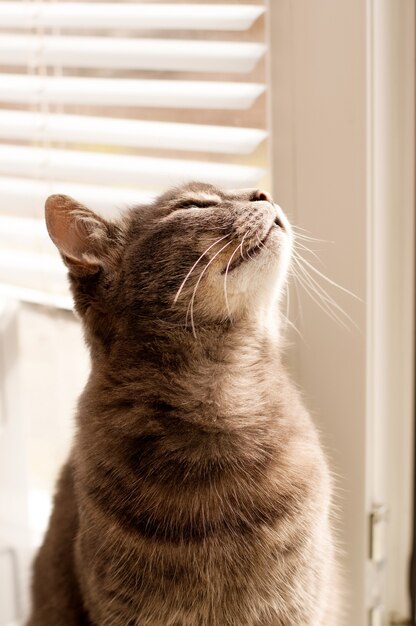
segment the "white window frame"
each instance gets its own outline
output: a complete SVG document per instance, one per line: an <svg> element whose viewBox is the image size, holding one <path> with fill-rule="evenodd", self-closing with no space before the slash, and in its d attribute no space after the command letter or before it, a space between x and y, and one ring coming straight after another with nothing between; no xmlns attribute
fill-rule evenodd
<svg viewBox="0 0 416 626"><path fill-rule="evenodd" d="M413 407L414 253L415 106L414 87L415 8L413 0L342 0L293 3L289 0L270 0L270 66L273 94L271 104L275 197L297 223L336 245L324 247L320 254L330 276L359 295L365 302L360 306L339 295L339 302L353 316L361 330L348 333L337 327L305 297L302 302L304 322L301 339L297 340L295 369L307 402L315 415L338 476L341 537L346 588L346 623L361 626L373 623L391 624L409 617L408 595L408 559L410 551L414 411ZM374 505L386 505L388 512L385 564L374 565L370 559L370 516ZM379 603L381 622L371 618L371 608Z"/></svg>

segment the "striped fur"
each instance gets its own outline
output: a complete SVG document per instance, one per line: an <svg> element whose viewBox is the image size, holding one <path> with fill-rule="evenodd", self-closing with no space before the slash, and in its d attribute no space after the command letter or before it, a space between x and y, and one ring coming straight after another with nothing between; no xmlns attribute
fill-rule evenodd
<svg viewBox="0 0 416 626"><path fill-rule="evenodd" d="M75 228L80 213L90 226L96 218L66 198L54 197L49 203L48 227L68 266L76 307L83 321L92 357L92 373L78 404L78 429L71 456L61 475L49 530L34 565L32 626L337 626L333 603L337 592L330 525L331 495L330 476L314 426L281 362L278 306L290 251L290 227L270 201L254 190L228 192L196 182L161 196L153 206L133 208L118 225L96 226L109 240ZM228 274L228 302L224 303L224 268L231 267L230 254L239 247L244 257ZM206 248L222 237L222 241L215 244L177 295L187 273ZM76 230L76 247L64 235ZM65 228L59 229L59 214L65 212ZM273 219L280 226L267 237ZM256 240L265 242L257 251Z"/></svg>

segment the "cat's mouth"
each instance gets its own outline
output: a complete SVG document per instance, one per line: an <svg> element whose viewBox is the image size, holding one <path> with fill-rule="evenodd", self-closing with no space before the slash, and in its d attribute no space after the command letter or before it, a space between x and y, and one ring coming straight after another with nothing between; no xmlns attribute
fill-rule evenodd
<svg viewBox="0 0 416 626"><path fill-rule="evenodd" d="M243 252L233 261L222 270L220 274L224 274L232 271L238 267L245 262L250 261L261 253L264 248L264 246L272 232L276 227L282 230L285 230L284 226L282 222L279 217L276 217L273 223L267 232L265 236L254 245Z"/></svg>

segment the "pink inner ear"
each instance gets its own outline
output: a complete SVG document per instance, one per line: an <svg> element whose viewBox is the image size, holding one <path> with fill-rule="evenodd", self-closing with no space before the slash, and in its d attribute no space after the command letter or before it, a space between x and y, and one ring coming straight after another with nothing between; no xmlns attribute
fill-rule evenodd
<svg viewBox="0 0 416 626"><path fill-rule="evenodd" d="M96 256L98 253L97 238L93 237L94 225L102 235L104 222L90 210L68 196L54 195L47 199L45 207L45 215L47 228L51 238L69 265L73 264L96 271L99 264L85 258L84 255Z"/></svg>

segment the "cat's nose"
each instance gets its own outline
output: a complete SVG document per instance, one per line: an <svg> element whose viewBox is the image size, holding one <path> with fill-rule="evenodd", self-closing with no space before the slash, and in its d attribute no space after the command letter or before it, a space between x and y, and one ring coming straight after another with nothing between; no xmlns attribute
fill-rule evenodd
<svg viewBox="0 0 416 626"><path fill-rule="evenodd" d="M251 201L264 201L268 202L277 208L278 208L277 214L274 220L274 223L283 230L285 230L284 224L283 220L279 214L279 211L282 212L280 208L275 205L274 204L272 196L267 192L256 188L251 196Z"/></svg>
<svg viewBox="0 0 416 626"><path fill-rule="evenodd" d="M273 203L272 195L265 191L258 189L256 190L255 190L252 197L252 201L265 201L270 202L272 205Z"/></svg>

